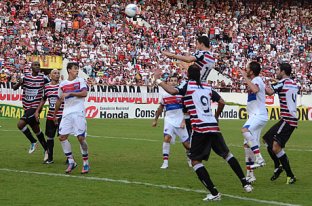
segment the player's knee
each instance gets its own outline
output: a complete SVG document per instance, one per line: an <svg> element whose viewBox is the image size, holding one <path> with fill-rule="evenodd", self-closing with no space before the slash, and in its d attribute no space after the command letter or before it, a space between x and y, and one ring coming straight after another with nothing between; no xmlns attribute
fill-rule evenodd
<svg viewBox="0 0 312 206"><path fill-rule="evenodd" d="M59 140L61 141L65 141L67 138L67 136L61 136L63 135L59 136Z"/></svg>
<svg viewBox="0 0 312 206"><path fill-rule="evenodd" d="M193 167L198 164L202 162L201 161L195 160L191 160L191 163Z"/></svg>
<svg viewBox="0 0 312 206"><path fill-rule="evenodd" d="M250 131L246 128L242 128L241 131L243 133Z"/></svg>
<svg viewBox="0 0 312 206"><path fill-rule="evenodd" d="M77 136L78 141L81 143L83 143L85 141L85 137L81 136Z"/></svg>
<svg viewBox="0 0 312 206"><path fill-rule="evenodd" d="M165 135L164 138L164 142L169 143L170 143L171 139L171 136L169 135Z"/></svg>
<svg viewBox="0 0 312 206"><path fill-rule="evenodd" d="M273 143L273 145L272 149L275 154L279 153L282 149L280 145L279 146L279 142L278 144L275 140Z"/></svg>

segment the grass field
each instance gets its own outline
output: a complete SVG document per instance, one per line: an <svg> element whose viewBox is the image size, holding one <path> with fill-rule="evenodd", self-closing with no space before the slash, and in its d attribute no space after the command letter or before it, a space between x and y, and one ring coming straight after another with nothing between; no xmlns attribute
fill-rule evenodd
<svg viewBox="0 0 312 206"><path fill-rule="evenodd" d="M254 185L254 191L250 194L244 193L239 181L224 160L212 153L209 162L205 163L216 186L223 195L221 202L213 202L209 203L201 201L207 193L201 185L192 169L187 166L184 150L179 143L172 145L168 170L160 170L162 159L162 121L157 128L151 128L151 120L88 120L88 140L91 168L91 172L86 175L81 175L81 158L78 142L74 137L70 137L74 154L79 165L71 175L65 175L64 156L59 142L55 140L55 163L51 165L42 165L43 152L40 148L32 154L28 154L28 140L16 128L17 119L0 119L0 205L139 205L255 205L312 205L311 201L312 185L311 161L312 153L311 122L301 122L286 147L290 162L298 181L293 185L285 185L286 177L284 172L276 182L271 182L269 179L273 171L273 165L266 151L262 149L264 156L267 161L267 166L256 171L257 181ZM240 131L243 121L235 120L222 120L220 124L226 141L232 152L244 167L244 156ZM265 130L275 122L269 122ZM42 128L46 125L42 122Z"/></svg>

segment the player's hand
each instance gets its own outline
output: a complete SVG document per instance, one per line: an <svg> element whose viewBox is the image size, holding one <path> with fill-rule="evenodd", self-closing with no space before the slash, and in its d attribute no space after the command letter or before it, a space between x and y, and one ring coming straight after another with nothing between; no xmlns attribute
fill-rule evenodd
<svg viewBox="0 0 312 206"><path fill-rule="evenodd" d="M54 124L57 126L59 123L58 122L58 118L57 117L53 117Z"/></svg>
<svg viewBox="0 0 312 206"><path fill-rule="evenodd" d="M244 78L246 79L247 77L247 75L245 71L240 68L239 71Z"/></svg>
<svg viewBox="0 0 312 206"><path fill-rule="evenodd" d="M157 120L153 120L152 125L152 127L156 127L157 125Z"/></svg>
<svg viewBox="0 0 312 206"><path fill-rule="evenodd" d="M154 72L154 79L156 80L161 78L162 71L160 69L156 69Z"/></svg>
<svg viewBox="0 0 312 206"><path fill-rule="evenodd" d="M180 123L180 128L184 129L186 125L185 122L186 121L182 121L181 125Z"/></svg>

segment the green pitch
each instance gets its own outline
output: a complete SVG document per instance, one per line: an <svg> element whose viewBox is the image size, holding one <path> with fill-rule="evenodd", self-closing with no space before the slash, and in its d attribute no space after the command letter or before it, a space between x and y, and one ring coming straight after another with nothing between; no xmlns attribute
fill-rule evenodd
<svg viewBox="0 0 312 206"><path fill-rule="evenodd" d="M179 142L171 146L169 161L169 168L165 170L160 169L162 161L162 132L163 124L161 120L157 128L151 128L151 120L88 120L88 139L91 170L88 175L81 175L81 157L78 142L74 137L69 137L78 166L70 176L63 173L66 168L64 164L65 159L58 138L55 142L55 148L54 165L42 165L43 151L40 146L33 154L29 155L28 150L29 142L16 128L17 119L0 119L0 205L122 205L237 205L311 205L312 181L312 153L311 122L301 122L288 143L286 149L293 171L297 177L297 182L293 185L285 185L286 177L284 172L274 183L269 180L273 171L273 165L263 145L261 150L267 162L266 166L255 171L257 179L252 194L245 194L239 181L225 161L212 152L209 161L205 164L216 186L223 195L221 202L214 202L208 203L201 200L207 195L192 169L187 166L184 150ZM242 146L243 138L240 133L240 128L244 122L237 120L222 120L220 124L226 141L232 152L244 168L244 154ZM270 121L264 131L275 122ZM42 120L41 127L44 131L45 124Z"/></svg>

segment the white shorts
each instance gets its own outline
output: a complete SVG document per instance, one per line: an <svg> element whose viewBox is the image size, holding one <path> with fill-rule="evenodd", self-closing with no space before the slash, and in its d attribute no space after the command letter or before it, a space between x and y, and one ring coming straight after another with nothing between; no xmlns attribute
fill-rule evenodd
<svg viewBox="0 0 312 206"><path fill-rule="evenodd" d="M267 122L268 121L266 117L249 116L248 120L246 122L243 127L243 128L247 128L253 136L254 137L258 138L257 139L258 144L260 145L260 138L262 129L264 128ZM248 142L245 138L244 140L244 144L248 143Z"/></svg>
<svg viewBox="0 0 312 206"><path fill-rule="evenodd" d="M59 126L59 134L62 135L68 135L72 134L75 136L81 136L86 137L86 120L84 114L80 113L71 113L63 117L62 118L62 119Z"/></svg>
<svg viewBox="0 0 312 206"><path fill-rule="evenodd" d="M164 137L165 135L169 135L171 136L171 140L170 143L173 144L175 143L175 139L177 135L178 136L180 137L180 141L181 143L186 142L189 138L188 133L186 127L182 128L178 127L175 127L169 123L165 122L164 129Z"/></svg>

